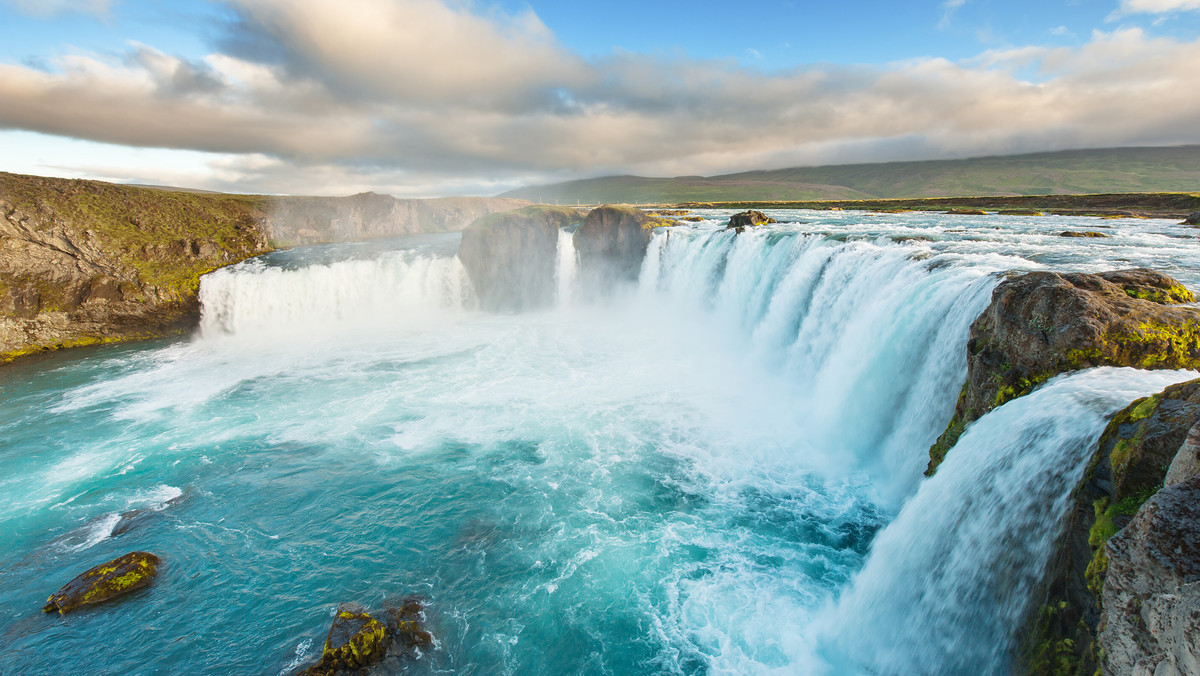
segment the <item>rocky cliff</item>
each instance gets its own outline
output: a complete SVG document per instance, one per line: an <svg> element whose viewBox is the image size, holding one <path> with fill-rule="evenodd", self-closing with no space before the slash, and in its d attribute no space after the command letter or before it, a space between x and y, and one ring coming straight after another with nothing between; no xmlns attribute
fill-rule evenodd
<svg viewBox="0 0 1200 676"><path fill-rule="evenodd" d="M518 207L524 202L489 198L451 198L431 200L402 200L370 193L348 197L270 197L191 192L0 173L0 364L26 354L74 346L167 335L189 330L195 325L199 310L197 295L200 275L281 246L366 239L373 237L460 230L481 215Z"/></svg>
<svg viewBox="0 0 1200 676"><path fill-rule="evenodd" d="M199 311L197 294L201 274L271 249L260 226L267 206L263 198L162 191L87 181L74 181L0 174L0 362L41 350L169 334L193 326Z"/></svg>
<svg viewBox="0 0 1200 676"><path fill-rule="evenodd" d="M1156 271L1142 269L1091 274L1025 273L1005 280L994 290L991 303L971 326L968 347L968 374L950 424L931 449L927 474L932 474L968 424L997 406L1026 393L1058 373L1101 365L1175 369L1200 367L1200 310L1178 304L1195 301L1193 294L1172 278Z"/></svg>

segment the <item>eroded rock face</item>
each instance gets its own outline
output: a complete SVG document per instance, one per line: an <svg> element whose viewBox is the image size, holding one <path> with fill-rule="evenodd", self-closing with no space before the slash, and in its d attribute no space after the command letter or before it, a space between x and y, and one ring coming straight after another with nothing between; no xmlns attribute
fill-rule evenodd
<svg viewBox="0 0 1200 676"><path fill-rule="evenodd" d="M157 556L144 552L132 552L118 558L91 568L78 576L50 596L42 611L66 614L83 606L109 601L150 585L157 575L157 568L161 561Z"/></svg>
<svg viewBox="0 0 1200 676"><path fill-rule="evenodd" d="M464 231L458 254L473 284L483 308L492 311L519 311L547 306L553 303L556 291L555 278L558 235L560 229L574 226L583 222L583 215L578 210L561 207L536 206L505 213L493 214L476 221Z"/></svg>
<svg viewBox="0 0 1200 676"><path fill-rule="evenodd" d="M592 210L574 236L574 244L580 260L581 283L586 291L593 294L602 292L614 282L633 281L637 279L654 228L674 224L673 220L652 216L633 207L607 205Z"/></svg>
<svg viewBox="0 0 1200 676"><path fill-rule="evenodd" d="M1200 673L1200 476L1193 477L1161 490L1143 505L1128 526L1110 540L1107 544L1108 570L1103 592L1103 616L1100 640L1105 672L1112 674L1141 674L1162 676Z"/></svg>
<svg viewBox="0 0 1200 676"><path fill-rule="evenodd" d="M968 348L968 374L951 423L930 451L930 475L967 425L997 406L1026 393L1058 373L1101 365L1175 369L1200 367L1200 311L1176 304L1195 301L1192 293L1170 277L1152 270L1137 269L1096 274L1025 273L1004 281L994 290L990 306L972 323Z"/></svg>

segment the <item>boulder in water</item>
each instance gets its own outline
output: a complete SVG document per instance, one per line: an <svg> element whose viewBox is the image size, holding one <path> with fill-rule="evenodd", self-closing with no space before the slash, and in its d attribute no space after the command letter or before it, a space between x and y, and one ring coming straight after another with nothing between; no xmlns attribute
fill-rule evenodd
<svg viewBox="0 0 1200 676"><path fill-rule="evenodd" d="M422 603L415 598L406 598L396 607L385 608L383 623L369 615L362 606L352 603L340 604L324 645L320 661L300 672L299 676L327 676L352 673L377 665L387 657L392 647L400 647L404 653L412 648L432 645L432 636L421 624Z"/></svg>
<svg viewBox="0 0 1200 676"><path fill-rule="evenodd" d="M746 227L777 222L759 211L753 210L747 211L738 213L731 216L727 228L736 228L739 233Z"/></svg>
<svg viewBox="0 0 1200 676"><path fill-rule="evenodd" d="M322 676L356 671L374 665L385 657L388 649L387 630L384 624L368 615L360 605L349 603L339 604L332 626L327 635L320 661L302 672L302 676Z"/></svg>
<svg viewBox="0 0 1200 676"><path fill-rule="evenodd" d="M1200 210L1189 215L1181 224L1184 225L1196 226L1200 226Z"/></svg>
<svg viewBox="0 0 1200 676"><path fill-rule="evenodd" d="M65 614L85 605L95 604L114 599L150 585L157 575L157 567L161 560L155 555L144 552L132 552L118 558L85 571L50 596L42 611Z"/></svg>
<svg viewBox="0 0 1200 676"><path fill-rule="evenodd" d="M972 323L968 348L968 375L949 426L930 450L930 462L926 473L931 475L967 425L997 406L1026 393L1059 373L1101 365L1172 369L1200 367L1200 311L1177 304L1195 302L1192 293L1171 277L1153 270L1137 269L1096 274L1035 272L1014 276L995 287L989 307Z"/></svg>
<svg viewBox="0 0 1200 676"><path fill-rule="evenodd" d="M1068 238L1108 238L1112 235L1095 231L1064 231L1058 236Z"/></svg>

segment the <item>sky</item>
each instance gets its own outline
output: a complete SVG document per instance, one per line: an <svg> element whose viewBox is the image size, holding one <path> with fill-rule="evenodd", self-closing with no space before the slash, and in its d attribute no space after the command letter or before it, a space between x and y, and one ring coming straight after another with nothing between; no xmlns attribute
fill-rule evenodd
<svg viewBox="0 0 1200 676"><path fill-rule="evenodd" d="M794 166L963 157L1080 148L1200 143L1200 0L846 0L639 1L480 0L0 0L0 171L254 193L339 195L371 190L406 197L497 193L519 186L606 175L705 175Z"/></svg>

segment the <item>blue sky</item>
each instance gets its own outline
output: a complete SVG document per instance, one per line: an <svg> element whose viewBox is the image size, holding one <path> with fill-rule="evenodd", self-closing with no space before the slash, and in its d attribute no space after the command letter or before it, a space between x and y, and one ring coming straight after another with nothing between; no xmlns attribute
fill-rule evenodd
<svg viewBox="0 0 1200 676"><path fill-rule="evenodd" d="M251 192L340 193L368 189L411 196L496 192L516 185L614 173L702 174L808 164L948 157L1085 147L1200 143L1200 0L825 2L746 0L740 3L612 0L606 3L415 0L0 0L0 20L7 37L0 45L0 170Z"/></svg>

